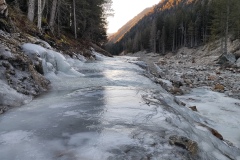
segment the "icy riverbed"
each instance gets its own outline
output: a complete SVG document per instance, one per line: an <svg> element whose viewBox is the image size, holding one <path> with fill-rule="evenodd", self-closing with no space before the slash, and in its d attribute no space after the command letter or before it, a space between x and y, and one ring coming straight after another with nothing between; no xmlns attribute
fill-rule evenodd
<svg viewBox="0 0 240 160"><path fill-rule="evenodd" d="M240 159L240 150L235 147L229 146L225 143L214 136L207 130L198 126L197 123L210 123L210 119L193 112L184 106L180 106L175 102L175 98L145 76L146 72L141 68L134 64L129 62L136 61L136 58L125 57L107 58L95 53L98 61L85 62L56 54L50 51L52 59L47 58L49 50L45 50L40 53L39 49L35 52L40 54L40 57L44 60L42 65L46 65L45 76L51 80L52 88L49 92L35 99L30 103L23 106L17 109L13 109L0 117L0 159L13 160L103 160L119 160L128 159L137 160L142 159L185 160L189 159L204 160L217 160ZM186 137L194 141L198 144L198 150L195 155L183 148L169 144L169 137L174 135ZM58 68L56 64L61 63L63 68Z"/></svg>

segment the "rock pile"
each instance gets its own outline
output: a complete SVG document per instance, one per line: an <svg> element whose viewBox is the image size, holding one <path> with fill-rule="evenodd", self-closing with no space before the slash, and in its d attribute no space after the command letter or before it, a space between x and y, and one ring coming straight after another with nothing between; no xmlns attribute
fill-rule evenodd
<svg viewBox="0 0 240 160"><path fill-rule="evenodd" d="M162 79L168 80L172 83L172 87L164 87L165 85L161 85L166 89L173 94L178 94L176 95L188 93L188 91L192 88L200 87L204 86L208 86L212 88L212 90L223 93L226 93L228 96L240 99L240 81L239 83L240 75L240 68L232 68L234 67L223 68L219 65L213 64L202 64L193 63L178 57L174 57L169 58L161 58L161 61L165 60L165 65L158 64L158 67L165 72L164 72L158 76ZM164 84L164 82L158 79L159 82Z"/></svg>
<svg viewBox="0 0 240 160"><path fill-rule="evenodd" d="M221 54L221 47L219 46L212 47L212 45L210 44L194 49L184 48L179 49L177 53L169 53L165 56L155 53L150 53L142 52L134 53L133 56L137 56L148 65L148 69L154 77L154 82L161 84L162 87L169 92L175 95L180 95L188 93L193 88L207 86L213 90L219 92L224 93L228 96L235 98L240 99L240 45L240 41L234 41L228 44L231 53L224 55Z"/></svg>

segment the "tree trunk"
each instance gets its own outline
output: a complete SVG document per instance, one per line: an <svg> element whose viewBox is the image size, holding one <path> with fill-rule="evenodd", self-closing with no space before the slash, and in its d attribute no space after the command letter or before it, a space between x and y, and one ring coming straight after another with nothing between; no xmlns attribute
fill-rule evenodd
<svg viewBox="0 0 240 160"><path fill-rule="evenodd" d="M226 22L225 27L225 42L224 53L227 54L228 53L228 49L227 45L228 37L229 23L229 0L227 0L227 4L226 8L227 6L226 10L227 9L226 16L226 20L225 24Z"/></svg>
<svg viewBox="0 0 240 160"><path fill-rule="evenodd" d="M198 34L197 31L198 33L197 26L197 20L195 23L195 28L194 33L195 31L194 35L195 33L194 38L194 47L198 46L197 45L198 38Z"/></svg>
<svg viewBox="0 0 240 160"><path fill-rule="evenodd" d="M185 24L184 31L184 47L188 46L187 45L187 28L186 30L187 26Z"/></svg>
<svg viewBox="0 0 240 160"><path fill-rule="evenodd" d="M58 0L53 0L52 5L51 13L50 16L49 25L52 30L53 30L53 28L55 21L55 17L57 8L57 4Z"/></svg>
<svg viewBox="0 0 240 160"><path fill-rule="evenodd" d="M29 0L28 5L28 18L32 23L34 19L35 7L35 0Z"/></svg>
<svg viewBox="0 0 240 160"><path fill-rule="evenodd" d="M156 53L156 36L154 37L153 46L154 44L153 48L153 52Z"/></svg>
<svg viewBox="0 0 240 160"><path fill-rule="evenodd" d="M42 6L41 2L43 1L39 0L38 1L38 21L37 26L40 31L41 31L42 17Z"/></svg>
<svg viewBox="0 0 240 160"><path fill-rule="evenodd" d="M175 33L176 35L175 31L175 27L174 26L173 35L172 47L172 51L174 54L175 50L175 35L176 37Z"/></svg>
<svg viewBox="0 0 240 160"><path fill-rule="evenodd" d="M181 26L181 45L180 43L181 47L183 47L184 43L184 26L182 21Z"/></svg>
<svg viewBox="0 0 240 160"><path fill-rule="evenodd" d="M61 2L60 0L57 6L57 17L58 27L57 25L58 32L58 36L60 36L60 23L61 25L60 16L60 10Z"/></svg>
<svg viewBox="0 0 240 160"><path fill-rule="evenodd" d="M162 34L161 39L162 45L161 49L162 47L162 53L164 56L165 52L165 38L166 40L165 35L166 35L165 30L165 26L163 26L162 30Z"/></svg>
<svg viewBox="0 0 240 160"><path fill-rule="evenodd" d="M157 34L156 31L157 33L156 28L156 20L154 19L152 23L150 37L150 47L153 52L156 53L156 38Z"/></svg>
<svg viewBox="0 0 240 160"><path fill-rule="evenodd" d="M76 18L76 4L75 0L73 0L73 10L74 24L74 31L75 39L77 39L77 31Z"/></svg>
<svg viewBox="0 0 240 160"><path fill-rule="evenodd" d="M42 6L41 10L42 8L41 12L43 13L44 7L45 9L46 1L47 0L42 0Z"/></svg>
<svg viewBox="0 0 240 160"><path fill-rule="evenodd" d="M193 48L193 43L194 39L193 30L191 33L191 43L190 47Z"/></svg>
<svg viewBox="0 0 240 160"><path fill-rule="evenodd" d="M162 52L161 51L161 31L159 29L157 33L158 47L158 53Z"/></svg>

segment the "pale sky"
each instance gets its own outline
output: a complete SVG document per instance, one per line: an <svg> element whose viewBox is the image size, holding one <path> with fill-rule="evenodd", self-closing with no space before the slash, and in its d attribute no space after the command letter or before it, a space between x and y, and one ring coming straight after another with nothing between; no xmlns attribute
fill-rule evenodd
<svg viewBox="0 0 240 160"><path fill-rule="evenodd" d="M108 28L107 32L110 33L114 33L125 24L130 20L135 17L135 16L146 8L150 7L160 2L160 0L112 0L113 2L112 7L114 11L114 17L108 17Z"/></svg>

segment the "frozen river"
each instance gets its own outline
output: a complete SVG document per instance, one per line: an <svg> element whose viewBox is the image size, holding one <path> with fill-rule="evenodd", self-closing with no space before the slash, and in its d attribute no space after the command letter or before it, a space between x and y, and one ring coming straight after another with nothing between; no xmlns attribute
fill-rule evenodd
<svg viewBox="0 0 240 160"><path fill-rule="evenodd" d="M18 108L10 110L5 114L0 116L0 159L3 160L151 160L185 160L189 159L218 160L240 159L240 152L237 148L229 146L224 142L216 138L207 130L197 125L198 122L212 124L209 120L204 118L188 109L175 103L174 98L147 77L145 70L139 67L135 58L124 57L114 58L102 58L98 61L90 62L79 64L75 64L75 69L85 76L72 77L62 76L61 78L48 75L52 82L52 89L47 93L35 99L30 103ZM174 135L186 137L198 143L198 153L192 154L187 150L177 146L169 144L169 137Z"/></svg>

